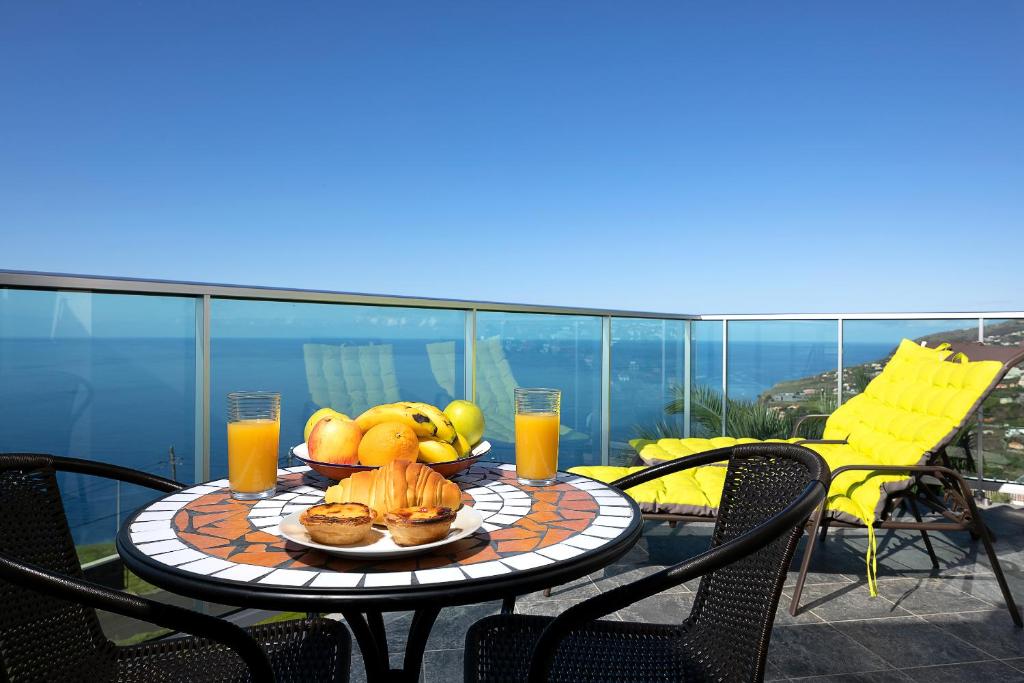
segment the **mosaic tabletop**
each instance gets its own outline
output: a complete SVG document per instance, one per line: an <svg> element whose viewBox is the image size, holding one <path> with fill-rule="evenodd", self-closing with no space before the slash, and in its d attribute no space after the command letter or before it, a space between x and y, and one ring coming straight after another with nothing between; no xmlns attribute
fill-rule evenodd
<svg viewBox="0 0 1024 683"><path fill-rule="evenodd" d="M560 472L556 484L544 487L525 486L516 481L514 464L479 463L453 478L463 490L463 502L474 507L485 518L482 528L470 536L422 554L384 560L344 558L301 546L280 537L279 525L284 516L322 501L325 488L333 483L303 466L279 470L277 495L262 501L241 501L231 498L226 479L195 486L165 497L141 509L122 529L119 542L130 566L140 564L207 583L268 590L288 588L291 592L350 595L373 589L416 591L419 587L452 588L496 580L519 573L561 568L582 563L612 546L631 545L641 523L636 504L616 490L590 479Z"/></svg>

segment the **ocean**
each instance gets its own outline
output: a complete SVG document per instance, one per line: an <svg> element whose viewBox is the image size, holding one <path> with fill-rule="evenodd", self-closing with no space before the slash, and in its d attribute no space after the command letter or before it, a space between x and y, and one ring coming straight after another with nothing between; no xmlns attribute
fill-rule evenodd
<svg viewBox="0 0 1024 683"><path fill-rule="evenodd" d="M92 339L7 339L0 339L0 452L50 452L125 465L190 482L195 479L195 352L193 339L96 338ZM226 475L225 396L230 391L254 389L278 390L282 395L282 453L301 440L305 418L316 408L307 374L302 340L246 338L211 340L211 473L214 478ZM553 386L563 389L562 422L572 429L571 438L563 439L561 467L594 462L600 441L600 344L598 339L578 339L571 343L540 340L503 341L502 350L516 382L524 386ZM612 350L612 441L622 443L634 436L635 426L659 420L671 386L682 378L681 342L617 341ZM730 395L752 399L778 382L817 374L836 367L835 347L811 343L735 343L730 350ZM445 371L432 366L425 340L348 340L364 348L380 343L391 344L390 354L378 348L369 358L390 357L388 376L399 398L443 405L460 396L464 385L461 340ZM74 475L60 475L60 486L77 543L108 542L126 515L153 497L150 491ZM695 350L694 381L721 387L720 347ZM882 358L894 347L890 343L846 345L845 358L848 366ZM505 416L495 420L495 458L508 460L512 453ZM478 372L478 394L507 393L499 372ZM369 398L375 395L372 387L362 387Z"/></svg>

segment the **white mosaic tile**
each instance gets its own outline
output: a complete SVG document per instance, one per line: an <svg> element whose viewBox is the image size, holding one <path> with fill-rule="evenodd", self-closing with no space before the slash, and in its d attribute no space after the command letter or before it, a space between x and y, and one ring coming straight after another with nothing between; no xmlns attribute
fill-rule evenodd
<svg viewBox="0 0 1024 683"><path fill-rule="evenodd" d="M525 516L525 515L529 514L531 507L507 506L500 509L500 514L505 515Z"/></svg>
<svg viewBox="0 0 1024 683"><path fill-rule="evenodd" d="M500 502L502 499L500 495L496 493L489 493L485 494L472 494L475 501L486 502Z"/></svg>
<svg viewBox="0 0 1024 683"><path fill-rule="evenodd" d="M132 543L142 543L165 540L177 538L177 533L169 527L164 529L155 531L131 532Z"/></svg>
<svg viewBox="0 0 1024 683"><path fill-rule="evenodd" d="M257 583L290 586L302 586L309 582L318 572L288 569L277 569L259 580Z"/></svg>
<svg viewBox="0 0 1024 683"><path fill-rule="evenodd" d="M364 575L360 573L334 572L324 571L319 573L310 585L311 587L328 588L352 588L357 586L362 579Z"/></svg>
<svg viewBox="0 0 1024 683"><path fill-rule="evenodd" d="M162 499L165 502L180 502L187 503L200 498L202 494L194 494L180 493L167 496Z"/></svg>
<svg viewBox="0 0 1024 683"><path fill-rule="evenodd" d="M462 570L471 578L480 578L494 576L509 573L511 569L499 561L489 561L462 566Z"/></svg>
<svg viewBox="0 0 1024 683"><path fill-rule="evenodd" d="M433 569L419 570L415 572L415 576L419 584L427 584L451 582L464 580L465 576L458 567L445 567Z"/></svg>
<svg viewBox="0 0 1024 683"><path fill-rule="evenodd" d="M262 529L262 527L268 526L277 525L283 520L283 516L278 515L273 517L262 517L251 519L251 524Z"/></svg>
<svg viewBox="0 0 1024 683"><path fill-rule="evenodd" d="M487 501L475 501L472 506L475 509L479 511L498 511L503 507L503 503L499 501L495 502Z"/></svg>
<svg viewBox="0 0 1024 683"><path fill-rule="evenodd" d="M608 539L595 536L577 535L567 539L562 542L563 544L586 549L593 549L601 546L607 543Z"/></svg>
<svg viewBox="0 0 1024 683"><path fill-rule="evenodd" d="M279 524L275 524L275 525L267 527L262 527L259 529L261 532L269 534L280 537L282 534Z"/></svg>
<svg viewBox="0 0 1024 683"><path fill-rule="evenodd" d="M229 481L226 479L220 479L218 480L209 482L205 485L211 488L218 489L225 488L229 486Z"/></svg>
<svg viewBox="0 0 1024 683"><path fill-rule="evenodd" d="M154 559L168 565L175 566L208 557L202 553L191 549L184 549L153 556Z"/></svg>
<svg viewBox="0 0 1024 683"><path fill-rule="evenodd" d="M492 524L503 524L508 525L513 524L522 518L508 515L497 514L490 517L489 520Z"/></svg>
<svg viewBox="0 0 1024 683"><path fill-rule="evenodd" d="M182 493L191 494L198 494L203 495L217 492L222 487L217 485L199 485L188 488L182 491Z"/></svg>
<svg viewBox="0 0 1024 683"><path fill-rule="evenodd" d="M412 581L412 572L388 572L386 573L367 574L363 582L364 587L383 587L394 586L411 585Z"/></svg>
<svg viewBox="0 0 1024 683"><path fill-rule="evenodd" d="M206 557L206 558L179 566L178 569L204 575L209 575L222 570L232 567L235 563L215 557Z"/></svg>
<svg viewBox="0 0 1024 683"><path fill-rule="evenodd" d="M537 552L550 558L556 560L566 560L584 553L583 549L562 543L558 543L548 547L539 549Z"/></svg>
<svg viewBox="0 0 1024 683"><path fill-rule="evenodd" d="M612 528L604 526L590 526L586 529L582 531L583 534L602 537L610 539L615 538L622 534L622 530L618 528Z"/></svg>
<svg viewBox="0 0 1024 683"><path fill-rule="evenodd" d="M503 527L493 524L486 522L482 522L481 528L488 532L495 531L500 529Z"/></svg>
<svg viewBox="0 0 1024 683"><path fill-rule="evenodd" d="M303 494L317 494L322 496L324 492L322 490L306 485L305 485L292 488L291 491L296 493Z"/></svg>
<svg viewBox="0 0 1024 683"><path fill-rule="evenodd" d="M247 516L250 518L268 517L282 514L282 507L278 505L273 507L257 508L255 507L251 509Z"/></svg>
<svg viewBox="0 0 1024 683"><path fill-rule="evenodd" d="M139 514L136 518L136 522L141 522L161 520L171 520L176 513L175 511L146 511Z"/></svg>
<svg viewBox="0 0 1024 683"><path fill-rule="evenodd" d="M603 516L599 516L594 520L593 524L601 526L606 526L620 528L620 529L628 527L631 523L631 517Z"/></svg>
<svg viewBox="0 0 1024 683"><path fill-rule="evenodd" d="M310 505L300 505L290 504L285 506L281 512L284 515L288 515L295 512L300 512L304 511L310 507Z"/></svg>
<svg viewBox="0 0 1024 683"><path fill-rule="evenodd" d="M506 471L515 471L516 469L516 465L514 464L503 464L499 465L498 469Z"/></svg>
<svg viewBox="0 0 1024 683"><path fill-rule="evenodd" d="M287 501L299 496L300 494L292 492L287 492L276 495L273 500L282 501Z"/></svg>
<svg viewBox="0 0 1024 683"><path fill-rule="evenodd" d="M601 490L607 490L607 487L603 483L588 480L576 483L570 482L571 485L580 490L594 491Z"/></svg>
<svg viewBox="0 0 1024 683"><path fill-rule="evenodd" d="M132 534L132 542L137 544L137 549L149 556L185 549L188 547L178 540L164 540L146 543L141 542L148 539L139 538L140 534Z"/></svg>
<svg viewBox="0 0 1024 683"><path fill-rule="evenodd" d="M518 489L510 485L502 483L497 483L489 485L491 490L496 491L503 493L523 493Z"/></svg>
<svg viewBox="0 0 1024 683"><path fill-rule="evenodd" d="M602 506L607 506L630 507L630 503L623 496L617 495L603 495L599 494L592 497Z"/></svg>
<svg viewBox="0 0 1024 683"><path fill-rule="evenodd" d="M170 518L165 520L141 522L134 522L131 524L130 531L135 532L155 531L171 528Z"/></svg>
<svg viewBox="0 0 1024 683"><path fill-rule="evenodd" d="M324 496L322 492L316 495L301 495L293 499L290 503L299 504L310 504L317 503L323 500Z"/></svg>
<svg viewBox="0 0 1024 683"><path fill-rule="evenodd" d="M607 516L628 518L632 518L632 510L628 507L621 507L601 506L599 512L600 516Z"/></svg>
<svg viewBox="0 0 1024 683"><path fill-rule="evenodd" d="M180 509L185 506L188 501L179 501L169 502L162 500L151 504L147 508L147 510L171 510L175 511Z"/></svg>
<svg viewBox="0 0 1024 683"><path fill-rule="evenodd" d="M525 492L518 490L513 490L515 491L502 492L502 498L506 500L530 499L530 495Z"/></svg>
<svg viewBox="0 0 1024 683"><path fill-rule="evenodd" d="M530 552L501 559L503 563L519 570L531 569L553 563L552 559L534 552Z"/></svg>
<svg viewBox="0 0 1024 683"><path fill-rule="evenodd" d="M586 483L592 481L592 480L582 477L575 477L568 480L568 484Z"/></svg>
<svg viewBox="0 0 1024 683"><path fill-rule="evenodd" d="M477 487L471 488L465 490L466 493L468 493L476 498L479 495L488 495L493 497L493 493L490 489L482 487Z"/></svg>
<svg viewBox="0 0 1024 683"><path fill-rule="evenodd" d="M235 564L230 568L215 574L215 577L233 581L249 582L267 574L273 569L256 565L240 564Z"/></svg>

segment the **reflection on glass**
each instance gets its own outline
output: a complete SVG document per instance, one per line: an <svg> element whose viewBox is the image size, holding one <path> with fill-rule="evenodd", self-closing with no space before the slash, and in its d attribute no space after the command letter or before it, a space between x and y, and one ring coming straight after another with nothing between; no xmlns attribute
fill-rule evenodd
<svg viewBox="0 0 1024 683"><path fill-rule="evenodd" d="M1024 364L1010 369L1004 378L995 388L983 404L983 465L985 478L1024 483ZM1002 345L1024 345L1024 319L984 320L984 339L986 343Z"/></svg>
<svg viewBox="0 0 1024 683"><path fill-rule="evenodd" d="M538 386L556 388L562 391L559 449L559 467L564 470L577 465L600 464L600 431L601 323L599 318L586 316L480 312L477 316L477 328L475 372L475 400L484 412L487 424L485 438L492 443L491 458L510 463L514 461L514 428L513 395L516 386Z"/></svg>
<svg viewBox="0 0 1024 683"><path fill-rule="evenodd" d="M813 413L831 413L836 403L838 348L838 332L836 320L772 321L729 321L727 434L731 436L747 436L755 438L783 438L789 436L793 425L800 416Z"/></svg>
<svg viewBox="0 0 1024 683"><path fill-rule="evenodd" d="M109 462L191 482L194 473L195 343L195 300L191 298L0 289L0 452L41 452ZM155 496L152 491L86 476L59 474L59 482L72 533L84 562L115 554L112 538L124 517Z"/></svg>
<svg viewBox="0 0 1024 683"><path fill-rule="evenodd" d="M722 377L722 367L724 338L722 321L691 321L691 415L690 434L695 437L709 437L721 435L722 428L719 404L716 423L714 409L716 401L720 404L723 394Z"/></svg>
<svg viewBox="0 0 1024 683"><path fill-rule="evenodd" d="M895 351L901 340L910 339L919 342L927 342L931 347L943 342L964 341L976 341L978 333L976 320L844 320L843 335L843 400L861 392L869 381L880 373L885 364Z"/></svg>
<svg viewBox="0 0 1024 683"><path fill-rule="evenodd" d="M373 405L399 401L423 401L443 408L454 398L463 398L465 313L458 310L214 299L211 306L211 397L223 396L232 391L271 389L281 393L280 445L283 460L291 447L302 442L306 419L320 407L330 407L353 418ZM227 449L225 430L211 429L211 472L215 478L226 475ZM222 425L226 419L223 401L211 401L211 425Z"/></svg>
<svg viewBox="0 0 1024 683"><path fill-rule="evenodd" d="M683 411L666 413L666 404L678 398L682 407L683 393L680 389L684 378L685 321L613 318L611 322L611 382L610 465L630 465L636 453L629 445L630 440L638 438L683 437Z"/></svg>

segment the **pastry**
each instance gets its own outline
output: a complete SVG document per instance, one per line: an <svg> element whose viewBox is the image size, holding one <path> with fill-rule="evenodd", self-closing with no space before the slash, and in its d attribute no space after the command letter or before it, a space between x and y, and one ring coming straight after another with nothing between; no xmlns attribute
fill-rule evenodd
<svg viewBox="0 0 1024 683"><path fill-rule="evenodd" d="M351 545L362 541L370 531L375 515L374 511L365 504L354 502L333 502L312 506L300 514L299 521L306 529L313 541L327 545Z"/></svg>
<svg viewBox="0 0 1024 683"><path fill-rule="evenodd" d="M438 541L446 537L457 514L451 508L440 506L412 506L391 511L384 515L384 520L394 542L401 546L414 546Z"/></svg>
<svg viewBox="0 0 1024 683"><path fill-rule="evenodd" d="M365 504L376 512L375 523L382 524L384 515L388 512L407 507L430 506L443 506L456 510L461 507L462 493L457 484L448 480L428 466L402 460L397 460L374 470L357 472L328 489L325 495L325 502L353 501Z"/></svg>

